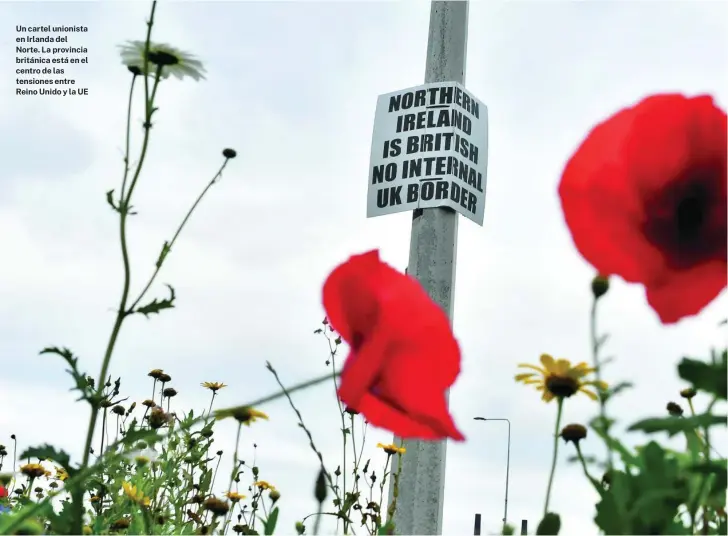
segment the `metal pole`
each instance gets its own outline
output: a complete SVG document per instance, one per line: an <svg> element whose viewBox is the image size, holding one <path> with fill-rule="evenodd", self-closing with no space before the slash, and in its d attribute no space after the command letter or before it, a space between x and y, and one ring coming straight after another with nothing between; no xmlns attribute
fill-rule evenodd
<svg viewBox="0 0 728 536"><path fill-rule="evenodd" d="M508 503L509 481L510 454L511 436L511 424L509 420L505 419L508 425L507 455L506 476L505 498L504 505L504 513L503 524L504 530L507 524Z"/></svg>
<svg viewBox="0 0 728 536"><path fill-rule="evenodd" d="M521 534L522 536L526 536L528 534L527 530L527 520L522 520L521 523Z"/></svg>
<svg viewBox="0 0 728 536"><path fill-rule="evenodd" d="M511 439L511 424L509 419L505 418L491 418L475 417L474 420L485 421L503 421L507 422L508 426L507 451L506 478L505 489L504 510L503 525L504 533L507 523L508 502L509 484L510 451Z"/></svg>
<svg viewBox="0 0 728 536"><path fill-rule="evenodd" d="M474 536L480 536L481 534L481 514L477 513L475 514L474 527Z"/></svg>
<svg viewBox="0 0 728 536"><path fill-rule="evenodd" d="M393 520L397 534L442 535L446 452L446 441L407 440L403 443L408 452L401 459L402 467L399 479L397 503ZM408 274L419 281L432 299L443 309L452 322L458 227L458 214L450 208L416 209L413 214L408 270ZM425 75L425 83L452 81L464 84L467 47L468 1L432 1L431 7ZM389 503L394 499L394 479L390 478ZM398 468L392 467L393 474Z"/></svg>

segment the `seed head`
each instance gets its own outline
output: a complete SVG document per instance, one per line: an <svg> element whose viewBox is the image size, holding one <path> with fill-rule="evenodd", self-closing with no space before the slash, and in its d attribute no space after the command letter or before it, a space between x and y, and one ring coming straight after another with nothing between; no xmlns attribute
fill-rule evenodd
<svg viewBox="0 0 728 536"><path fill-rule="evenodd" d="M142 72L140 68L134 65L130 65L126 68L135 76L137 76L142 74ZM91 534L91 532L88 533Z"/></svg>
<svg viewBox="0 0 728 536"><path fill-rule="evenodd" d="M666 408L668 412L671 416L679 417L683 415L684 411L681 406L674 402L669 402L666 407Z"/></svg>
<svg viewBox="0 0 728 536"><path fill-rule="evenodd" d="M163 383L167 383L171 381L171 376L165 373L163 373L158 377L159 381Z"/></svg>
<svg viewBox="0 0 728 536"><path fill-rule="evenodd" d="M129 528L131 522L130 518L123 517L116 520L110 524L109 529L116 531L123 530Z"/></svg>
<svg viewBox="0 0 728 536"><path fill-rule="evenodd" d="M560 437L566 442L572 441L578 447L579 442L587 436L587 429L583 425L577 424L570 424L561 429Z"/></svg>
<svg viewBox="0 0 728 536"><path fill-rule="evenodd" d="M147 375L157 380L161 380L161 377L164 373L162 369L152 369Z"/></svg>
<svg viewBox="0 0 728 536"><path fill-rule="evenodd" d="M680 391L680 395L684 398L689 400L695 397L697 393L695 389L693 388L687 388Z"/></svg>
<svg viewBox="0 0 728 536"><path fill-rule="evenodd" d="M592 281L591 286L592 292L595 299L599 299L601 297L606 294L609 289L609 280L607 276L597 275Z"/></svg>
<svg viewBox="0 0 728 536"><path fill-rule="evenodd" d="M226 148L223 150L223 154L224 158L228 159L232 159L236 157L237 155L236 151L234 149L230 148Z"/></svg>
<svg viewBox="0 0 728 536"><path fill-rule="evenodd" d="M115 405L112 409L111 412L117 415L122 416L127 412L123 406L119 405Z"/></svg>
<svg viewBox="0 0 728 536"><path fill-rule="evenodd" d="M170 387L163 390L163 396L169 398L176 396L178 394L176 390L175 389Z"/></svg>
<svg viewBox="0 0 728 536"><path fill-rule="evenodd" d="M215 516L219 516L224 515L229 511L230 507L228 503L220 499L213 497L211 497L203 502L203 508L212 512Z"/></svg>
<svg viewBox="0 0 728 536"><path fill-rule="evenodd" d="M148 417L148 421L150 425L153 429L158 429L168 423L170 419L169 415L164 412L161 408L157 407L153 409Z"/></svg>
<svg viewBox="0 0 728 536"><path fill-rule="evenodd" d="M142 404L143 405L148 408L152 408L156 407L156 403L153 400L147 399L143 401Z"/></svg>

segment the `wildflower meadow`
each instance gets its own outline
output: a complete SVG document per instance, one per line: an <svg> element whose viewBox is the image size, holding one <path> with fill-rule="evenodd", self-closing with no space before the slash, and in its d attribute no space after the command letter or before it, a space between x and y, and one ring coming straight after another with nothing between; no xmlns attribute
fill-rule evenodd
<svg viewBox="0 0 728 536"><path fill-rule="evenodd" d="M128 240L139 206L134 195L155 177L145 175L145 160L155 149L155 124L166 120L161 89L171 83L206 83L206 66L196 55L155 39L156 24L166 5L153 1L142 38L121 44L119 68L127 71L126 132L111 134L124 140L120 176L101 200L116 219L121 268L113 319L97 372L62 341L38 350L47 363L65 371L79 410L73 419L88 418L79 459L58 448L51 436L45 444L26 444L21 434L0 429L0 534L321 534L325 517L343 534L401 534L395 521L403 459L409 455L402 440L471 442L462 417L451 412L447 393L461 374L461 345L449 319L416 279L383 261L378 250L360 250L353 241L350 256L331 270L320 291L325 318L311 320L310 335L320 342L324 359L310 367L310 380L292 384L274 362L263 362L273 387L267 396L249 397L241 383L246 368L237 369L237 378L200 378L198 388L208 396L206 407L180 408L174 370L148 367L148 398L130 397L113 371L132 317L153 321L184 305L163 275L193 221L205 217L205 198L226 186L224 180L239 161L239 147L220 147L219 162L153 260L150 274L133 273ZM673 371L684 386L659 414L627 423L627 431L617 428L612 402L625 391L640 388L630 379L610 375L609 334L602 329L602 304L611 299L610 286L619 279L644 290L648 306L666 327L697 316L725 289L727 282L727 116L711 96L673 92L648 95L623 107L590 128L564 165L556 193L575 249L593 269L593 279L573 282L590 292L589 345L581 356L567 356L545 347L540 355L523 355L509 378L518 397L539 397L551 413L553 435L544 437L538 452L549 469L547 481L532 480L530 492L541 513L531 528L536 534L559 535L565 515L554 508L554 496L571 493L557 483L566 450L597 498L590 514L596 534L726 534L727 447L714 439L727 425L728 349L697 346ZM266 406L277 400L287 403L318 470L310 478L311 511L295 511L296 523L283 525L278 519L288 506L286 482L273 481L257 455L266 445L251 446L243 438L256 427L277 425ZM304 391L321 389L341 418L332 425L341 438L341 459L324 456L308 423L319 417L301 412L296 398ZM593 412L589 421L570 422L567 411L578 400L588 401ZM216 440L221 426L234 426L235 446L221 450ZM372 428L392 432L392 442L366 441ZM646 433L647 440L636 447L624 439L626 432ZM515 522L503 519L502 534L515 534ZM133 128L141 131L141 143L132 143ZM725 331L725 320L714 329Z"/></svg>

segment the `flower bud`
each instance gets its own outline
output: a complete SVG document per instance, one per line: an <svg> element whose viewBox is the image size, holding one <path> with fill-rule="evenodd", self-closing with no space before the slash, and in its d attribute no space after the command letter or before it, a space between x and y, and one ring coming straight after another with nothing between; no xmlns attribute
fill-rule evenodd
<svg viewBox="0 0 728 536"><path fill-rule="evenodd" d="M592 281L591 286L592 292L595 299L599 299L601 297L606 294L609 289L609 281L607 276L597 275Z"/></svg>

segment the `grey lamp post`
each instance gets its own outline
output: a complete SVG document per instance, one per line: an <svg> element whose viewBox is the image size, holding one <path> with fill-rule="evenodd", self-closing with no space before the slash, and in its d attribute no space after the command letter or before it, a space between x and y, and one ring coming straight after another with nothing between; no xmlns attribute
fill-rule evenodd
<svg viewBox="0 0 728 536"><path fill-rule="evenodd" d="M507 522L508 501L509 479L510 454L511 434L511 424L509 419L505 418L493 418L475 417L474 420L483 421L503 421L507 422L508 426L507 453L506 473L505 494L504 507L503 528L505 529Z"/></svg>

